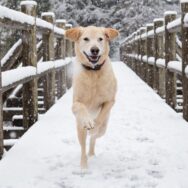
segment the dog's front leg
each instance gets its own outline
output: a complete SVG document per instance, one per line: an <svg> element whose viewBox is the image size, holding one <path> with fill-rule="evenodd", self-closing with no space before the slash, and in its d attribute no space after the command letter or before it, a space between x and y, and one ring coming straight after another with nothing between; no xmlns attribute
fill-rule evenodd
<svg viewBox="0 0 188 188"><path fill-rule="evenodd" d="M81 148L81 159L80 164L82 169L86 169L87 167L87 161L86 148L86 144L87 130L85 129L90 129L94 127L94 124L93 119L90 118L88 111L85 105L79 102L74 102L73 105L72 109L74 114L75 114L77 121L77 129L78 137Z"/></svg>
<svg viewBox="0 0 188 188"><path fill-rule="evenodd" d="M98 128L104 124L104 123L107 119L109 115L111 109L114 103L114 99L113 101L109 101L102 104L101 110L96 119L95 122L96 127Z"/></svg>
<svg viewBox="0 0 188 188"><path fill-rule="evenodd" d="M73 105L72 109L75 116L77 120L78 123L79 121L79 124L81 127L89 130L94 128L94 122L92 118L91 118L85 105L82 103L76 101L76 102L73 103Z"/></svg>

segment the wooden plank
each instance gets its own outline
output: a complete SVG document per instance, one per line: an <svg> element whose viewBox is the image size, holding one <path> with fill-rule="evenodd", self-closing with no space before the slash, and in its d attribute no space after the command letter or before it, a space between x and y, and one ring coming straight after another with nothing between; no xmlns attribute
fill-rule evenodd
<svg viewBox="0 0 188 188"><path fill-rule="evenodd" d="M49 73L49 74L45 76L43 80L44 92L44 105L46 110L48 110L55 102L55 69ZM48 34L43 34L42 39L43 37L43 53L44 61L47 61L54 60L54 32L52 31ZM46 14L42 14L42 19L52 24L54 24L54 18L50 13L49 15L45 13Z"/></svg>
<svg viewBox="0 0 188 188"><path fill-rule="evenodd" d="M57 71L57 94L58 100L66 91L66 73L65 68L64 68L59 71ZM60 59L64 59L65 57L64 51L65 45L65 40L63 36L62 38L58 38L57 41L57 58ZM63 20L57 20L56 23L58 27L64 29L65 27L65 23L67 23Z"/></svg>
<svg viewBox="0 0 188 188"><path fill-rule="evenodd" d="M140 30L140 46L141 44L140 49L141 59L140 63L141 71L140 69L140 74L142 79L145 80L145 64L142 60L143 56L146 55L146 39L142 39L141 36L143 33L146 33L146 28L144 27L143 26Z"/></svg>
<svg viewBox="0 0 188 188"><path fill-rule="evenodd" d="M35 123L38 119L38 115L37 96L37 79L35 78L28 82L23 84L23 125L25 129L26 130ZM36 39L36 25L33 25L32 29L29 31L22 31L23 51L23 66L32 66L37 67L37 58ZM31 4L27 3L29 2L23 3L22 1L21 6L21 11L25 13L34 17L36 17L36 10L37 6L31 2Z"/></svg>
<svg viewBox="0 0 188 188"><path fill-rule="evenodd" d="M165 70L163 69L158 68L156 64L157 59L162 58L163 58L163 49L164 51L163 42L163 37L160 36L156 34L156 29L164 25L164 19L155 19L154 22L154 28L155 32L154 41L154 54L155 58L154 73L154 81L153 86L156 91L162 95L160 96L164 96L165 86Z"/></svg>
<svg viewBox="0 0 188 188"><path fill-rule="evenodd" d="M184 27L184 20L183 22L186 13L188 13L188 2L183 2L185 3L181 3L182 17L181 16L182 37L182 76L183 94L183 116L186 121L188 121L188 78L187 78L185 73L185 69L188 64L188 28L186 27Z"/></svg>
<svg viewBox="0 0 188 188"><path fill-rule="evenodd" d="M153 87L153 65L151 65L147 63L146 65L146 69L147 73L146 72L147 82L150 87ZM153 57L154 56L153 53L153 49L154 39L152 38L148 38L147 36L147 56L149 60L149 57ZM147 33L153 29L153 24L148 24L147 27Z"/></svg>
<svg viewBox="0 0 188 188"><path fill-rule="evenodd" d="M66 76L67 80L66 78L67 83L66 83L68 90L72 85L72 79L70 74L68 74L72 71L70 71L71 67L71 64L68 64L66 67ZM66 48L66 54L65 52L66 57L72 57L73 54L72 51L73 53L72 49L73 51L72 47L73 45L71 41L70 40L66 40L66 44L65 42ZM65 26L65 30L67 30L73 27L72 26L71 24L66 24Z"/></svg>
<svg viewBox="0 0 188 188"><path fill-rule="evenodd" d="M4 58L1 59L2 62L2 60L5 61L2 67L2 71L7 71L5 70L11 69L16 62L20 56L22 52L22 47L23 49L22 41L12 52L11 50L11 54L7 60L5 60L7 59L3 60Z"/></svg>
<svg viewBox="0 0 188 188"><path fill-rule="evenodd" d="M167 69L168 65L168 62L175 60L176 60L176 33L169 33L168 29L167 28L168 23L176 19L176 12L165 13L165 59L166 75L165 77L166 103L169 104L174 110L176 106L176 74L175 74Z"/></svg>

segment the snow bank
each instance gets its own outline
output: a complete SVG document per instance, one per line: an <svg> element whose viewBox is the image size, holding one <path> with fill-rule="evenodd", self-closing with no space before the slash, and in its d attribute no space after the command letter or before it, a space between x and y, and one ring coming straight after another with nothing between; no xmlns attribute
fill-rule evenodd
<svg viewBox="0 0 188 188"><path fill-rule="evenodd" d="M177 72L181 74L182 74L182 62L178 61L172 61L168 62L168 64L167 68L169 68L167 69L174 71L172 72Z"/></svg>
<svg viewBox="0 0 188 188"><path fill-rule="evenodd" d="M57 18L56 23L65 23L66 25L67 21L64 19L58 19Z"/></svg>
<svg viewBox="0 0 188 188"><path fill-rule="evenodd" d="M1 66L3 66L10 58L13 54L16 49L17 47L18 49L18 45L19 47L22 43L22 41L20 38L8 51L5 56L1 59Z"/></svg>
<svg viewBox="0 0 188 188"><path fill-rule="evenodd" d="M29 0L31 1L21 1L20 5L22 6L23 5L30 5L37 6L37 2L35 1Z"/></svg>
<svg viewBox="0 0 188 188"><path fill-rule="evenodd" d="M165 68L165 59L159 58L158 60L157 58L156 65L161 68Z"/></svg>
<svg viewBox="0 0 188 188"><path fill-rule="evenodd" d="M147 33L147 37L152 38L154 37L154 30L152 30Z"/></svg>
<svg viewBox="0 0 188 188"><path fill-rule="evenodd" d="M23 79L36 75L36 68L31 66L26 66L28 67L22 67L10 70L3 72L2 73L2 87L5 87L14 83Z"/></svg>
<svg viewBox="0 0 188 188"><path fill-rule="evenodd" d="M182 43L179 39L177 35L176 38L176 43L181 49L182 47Z"/></svg>
<svg viewBox="0 0 188 188"><path fill-rule="evenodd" d="M55 34L64 35L65 34L65 30L57 27L55 26L54 25L54 30Z"/></svg>
<svg viewBox="0 0 188 188"><path fill-rule="evenodd" d="M184 26L187 27L188 27L188 13L186 13L184 19Z"/></svg>
<svg viewBox="0 0 188 188"><path fill-rule="evenodd" d="M54 68L54 64L53 61L47 61L45 62L39 62L37 65L37 74L40 74L53 68Z"/></svg>
<svg viewBox="0 0 188 188"><path fill-rule="evenodd" d="M181 25L181 18L179 18L175 20L169 23L168 22L167 28L168 30L172 29L176 27L180 27Z"/></svg>
<svg viewBox="0 0 188 188"><path fill-rule="evenodd" d="M147 63L148 59L147 55L145 55L142 57L142 61L145 63Z"/></svg>
<svg viewBox="0 0 188 188"><path fill-rule="evenodd" d="M157 34L161 34L165 32L165 26L162 26L158 28L157 27L156 32Z"/></svg>
<svg viewBox="0 0 188 188"><path fill-rule="evenodd" d="M3 19L9 19L13 21L17 21L17 22L25 24L23 23L25 23L29 25L34 25L35 21L34 17L28 15L21 12L17 11L1 6L0 7L0 18Z"/></svg>
<svg viewBox="0 0 188 188"><path fill-rule="evenodd" d="M177 12L175 11L166 11L164 14L164 16L171 15L177 15Z"/></svg>
<svg viewBox="0 0 188 188"><path fill-rule="evenodd" d="M180 3L188 3L188 0L180 0Z"/></svg>
<svg viewBox="0 0 188 188"><path fill-rule="evenodd" d="M37 65L37 74L40 74L51 69L56 68L62 67L72 62L73 60L73 58L67 58L64 60L60 59L60 60L51 61L39 62Z"/></svg>
<svg viewBox="0 0 188 188"><path fill-rule="evenodd" d="M153 65L155 64L155 57L149 57L148 60L148 64Z"/></svg>
<svg viewBox="0 0 188 188"><path fill-rule="evenodd" d="M50 23L46 21L39 18L36 18L36 26L39 27L46 28L52 30L53 30L53 26L54 28L53 24Z"/></svg>
<svg viewBox="0 0 188 188"><path fill-rule="evenodd" d="M188 79L188 66L186 66L185 71L186 76Z"/></svg>
<svg viewBox="0 0 188 188"><path fill-rule="evenodd" d="M55 14L52 12L44 12L40 15L43 17L44 16L50 16L54 18L55 18Z"/></svg>

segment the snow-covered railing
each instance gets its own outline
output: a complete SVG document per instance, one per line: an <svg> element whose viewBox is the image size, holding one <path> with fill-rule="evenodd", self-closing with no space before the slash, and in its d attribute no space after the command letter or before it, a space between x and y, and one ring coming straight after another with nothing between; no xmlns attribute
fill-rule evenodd
<svg viewBox="0 0 188 188"><path fill-rule="evenodd" d="M42 13L41 18L36 17L37 2L29 0L31 1L21 1L21 12L17 11L1 6L0 7L0 26L16 29L21 31L20 39L11 47L1 60L0 79L0 159L3 154L4 147L3 142L3 121L14 121L13 115L21 115L21 122L25 131L38 120L38 112L47 111L55 102L56 97L59 99L71 86L72 82L70 74L71 72L71 65L73 61L73 43L64 38L65 30L71 28L72 24L66 24L66 21L62 19L56 21L54 13L50 12ZM44 101L38 101L38 92L41 96ZM9 97L18 93L19 93L20 97Z"/></svg>
<svg viewBox="0 0 188 188"><path fill-rule="evenodd" d="M36 18L36 15L33 16L26 14L25 9L26 5L28 7L32 7L30 11L28 12L32 13L30 12L37 7L37 3L33 2L35 1L30 1L28 4L28 1L22 1L21 4L21 8L22 12L16 11L6 7L2 6L0 6L0 25L3 25L4 27L15 28L13 29L29 30L36 26L36 29L40 32L45 32L54 31L54 33L58 36L63 36L64 34L64 29L54 26L54 23L50 23L42 19L38 18ZM45 14L42 15L46 16Z"/></svg>
<svg viewBox="0 0 188 188"><path fill-rule="evenodd" d="M22 41L20 38L8 51L5 55L1 60L1 67L2 71L4 71L11 68L15 63L15 62L22 52L22 46L23 48Z"/></svg>
<svg viewBox="0 0 188 188"><path fill-rule="evenodd" d="M26 83L36 78L39 78L52 71L52 70L56 70L56 71L60 70L73 61L71 60L73 59L69 58L65 60L57 60L53 61L41 62L37 64L37 68L33 67L34 66L21 67L14 69L2 72L2 91L3 93L12 88L13 88L18 85Z"/></svg>
<svg viewBox="0 0 188 188"><path fill-rule="evenodd" d="M161 95L159 96L165 97L166 101L172 108L176 109L177 105L176 94L176 80L178 79L182 80L183 88L181 92L183 93L183 117L188 121L188 56L188 0L181 0L181 17L177 18L177 12L173 11L166 11L164 14L164 18L160 18L154 19L153 23L147 24L143 27L140 28L124 40L120 48L121 58L123 60L145 81Z"/></svg>

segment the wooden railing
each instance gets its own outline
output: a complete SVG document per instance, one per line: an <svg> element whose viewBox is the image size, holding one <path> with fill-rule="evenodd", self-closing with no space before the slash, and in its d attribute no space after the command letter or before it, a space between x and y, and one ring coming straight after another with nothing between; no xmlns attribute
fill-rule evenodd
<svg viewBox="0 0 188 188"><path fill-rule="evenodd" d="M7 27L13 29L21 30L21 34L20 38L11 48L1 60L0 83L0 158L2 157L4 148L5 147L9 148L14 139L8 140L5 138L17 138L20 136L31 126L38 120L38 114L46 111L55 103L56 97L59 98L66 92L66 89L71 87L71 77L69 74L71 66L73 53L73 44L64 38L64 33L66 29L71 28L71 24L66 24L66 20L55 20L54 14L47 12L42 14L42 19L36 17L37 2L31 1L23 1L21 4L21 12L0 6L0 23L1 27ZM7 126L7 122L12 122L19 125L19 127L15 125Z"/></svg>
<svg viewBox="0 0 188 188"><path fill-rule="evenodd" d="M121 59L129 66L150 86L162 97L165 98L166 102L174 109L178 111L183 111L183 115L184 119L188 121L188 0L181 0L181 17L176 19L177 13L173 11L168 11L164 13L164 18L154 19L153 23L149 24L139 29L130 36L125 39L120 48Z"/></svg>

